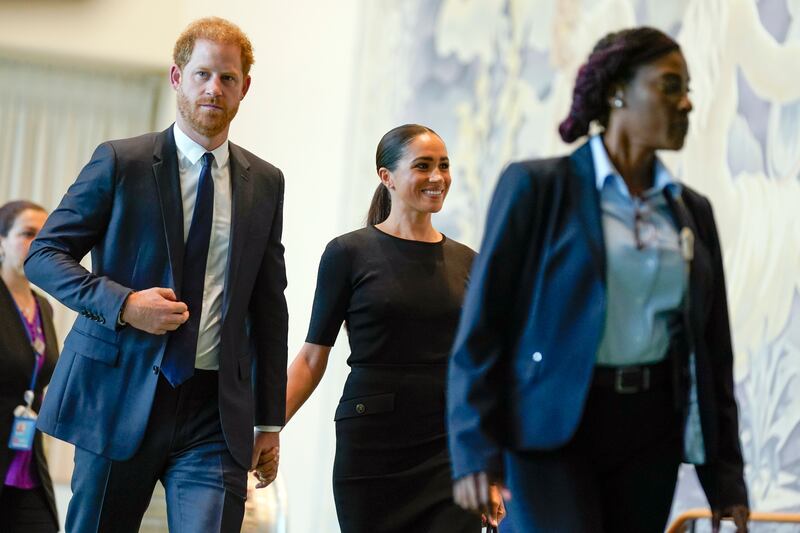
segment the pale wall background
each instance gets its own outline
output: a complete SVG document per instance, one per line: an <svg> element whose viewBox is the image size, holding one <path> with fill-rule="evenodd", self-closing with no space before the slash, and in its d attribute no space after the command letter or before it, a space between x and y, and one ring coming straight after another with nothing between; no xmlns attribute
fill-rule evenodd
<svg viewBox="0 0 800 533"><path fill-rule="evenodd" d="M319 257L327 241L352 226L359 217L350 217L338 207L350 174L344 160L350 149L348 120L355 66L359 19L357 0L322 1L296 0L290 2L229 0L223 4L197 0L29 0L0 2L0 57L44 66L47 73L87 71L87 76L96 76L95 69L116 79L122 74L162 75L163 93L153 128L164 129L174 118L174 98L167 79L174 39L191 19L212 14L232 19L248 33L255 47L256 63L252 70L253 84L232 127L231 139L280 167L286 175L284 238L289 284L287 295L291 317L289 351L292 358L305 338ZM319 391L282 435L281 477L289 497L289 520L291 532L337 531L331 491L333 444L333 414L345 373L344 364L333 364ZM75 148L76 154L66 169L53 169L36 181L0 156L0 201L23 196L35 198L51 209L91 155L92 148L104 139L121 135L112 125L87 134L90 139ZM53 469L71 471L71 455L58 453ZM69 311L60 322L62 339L74 315ZM12 79L13 71L2 70L4 86ZM340 346L333 356L343 363L346 354ZM0 109L0 127L7 132L6 116ZM48 90L58 95L64 88L52 83ZM149 114L149 106L143 106L142 114ZM141 133L141 127L126 135ZM143 101L153 95L143 93ZM94 95L78 94L78 99Z"/></svg>
<svg viewBox="0 0 800 533"><path fill-rule="evenodd" d="M360 224L374 186L374 148L381 134L398 123L413 121L432 125L448 142L455 181L445 209L436 222L447 234L477 248L486 205L498 173L509 159L544 156L569 151L556 136L556 125L566 112L575 72L594 42L607 31L645 22L675 35L685 50L693 80L694 111L687 146L681 154L665 154L667 162L683 180L712 197L724 248L737 358L736 375L748 476L754 507L764 510L800 511L800 400L797 393L800 368L800 224L796 212L800 199L800 4L798 0L343 0L229 1L222 5L205 0L6 0L0 4L0 60L11 58L11 73L21 63L43 67L53 76L65 70L107 74L125 85L126 76L163 79L147 90L147 113L153 128L167 127L175 113L166 77L174 37L191 19L212 13L232 19L252 37L256 52L252 89L232 127L231 139L282 168L287 178L284 238L289 280L290 358L305 338L319 255L329 239ZM346 371L343 335L319 390L282 435L282 481L288 495L290 532L337 532L330 482L334 441L332 416ZM107 126L91 129L68 162L45 173L0 162L0 201L27 195L52 207L97 143L118 131ZM703 504L690 471L684 472L676 503L677 509ZM68 472L70 459L57 449L53 468ZM0 140L9 123L0 107ZM64 312L59 322L63 336L71 318Z"/></svg>

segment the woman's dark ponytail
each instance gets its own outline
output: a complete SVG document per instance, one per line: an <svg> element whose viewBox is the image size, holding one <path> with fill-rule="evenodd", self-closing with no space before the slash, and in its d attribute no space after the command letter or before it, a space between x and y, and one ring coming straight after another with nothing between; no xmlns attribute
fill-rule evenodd
<svg viewBox="0 0 800 533"><path fill-rule="evenodd" d="M366 224L369 226L373 226L379 224L387 219L391 210L391 198L388 189L381 183L379 183L375 191L368 211Z"/></svg>

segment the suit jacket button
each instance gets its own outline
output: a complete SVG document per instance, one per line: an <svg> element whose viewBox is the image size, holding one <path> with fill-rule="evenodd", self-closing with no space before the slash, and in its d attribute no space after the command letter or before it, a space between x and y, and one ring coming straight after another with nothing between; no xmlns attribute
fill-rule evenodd
<svg viewBox="0 0 800 533"><path fill-rule="evenodd" d="M156 365L155 364L152 368L153 373L156 375L158 375L160 371L160 368Z"/></svg>
<svg viewBox="0 0 800 533"><path fill-rule="evenodd" d="M355 406L356 413L361 414L365 413L366 409L365 405L362 403L360 403Z"/></svg>

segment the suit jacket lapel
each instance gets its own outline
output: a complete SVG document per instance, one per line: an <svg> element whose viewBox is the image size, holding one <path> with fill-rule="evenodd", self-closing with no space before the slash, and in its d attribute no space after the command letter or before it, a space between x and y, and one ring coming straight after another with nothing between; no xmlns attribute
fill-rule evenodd
<svg viewBox="0 0 800 533"><path fill-rule="evenodd" d="M230 242L228 253L228 266L225 277L223 301L223 321L227 311L233 291L231 285L236 278L236 273L241 260L250 223L250 215L253 198L253 185L249 175L250 165L242 151L234 143L229 143L230 157L230 175L232 191L231 225Z"/></svg>
<svg viewBox="0 0 800 533"><path fill-rule="evenodd" d="M173 287L179 299L182 280L182 272L184 249L184 221L177 153L172 126L157 137L154 148L154 156L153 171L157 187L173 282Z"/></svg>
<svg viewBox="0 0 800 533"><path fill-rule="evenodd" d="M576 200L578 215L584 227L591 252L595 261L595 265L604 281L606 273L605 248L602 225L599 194L596 185L595 173L590 146L587 142L569 156L573 172L570 178L571 193Z"/></svg>
<svg viewBox="0 0 800 533"><path fill-rule="evenodd" d="M703 301L703 272L710 269L708 254L702 244L699 232L694 219L686 204L680 196L666 189L664 194L680 235L683 228L689 228L694 236L692 242L692 253L693 257L689 264L689 282L688 292L689 298L684 303L684 312L688 321L686 325L690 330L690 341L693 346L695 337L698 332L694 331L697 316L693 313L699 312L699 306L694 303Z"/></svg>

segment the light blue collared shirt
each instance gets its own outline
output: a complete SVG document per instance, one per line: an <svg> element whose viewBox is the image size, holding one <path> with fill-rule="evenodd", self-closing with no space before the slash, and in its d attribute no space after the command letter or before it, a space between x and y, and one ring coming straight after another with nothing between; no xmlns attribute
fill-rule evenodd
<svg viewBox="0 0 800 533"><path fill-rule="evenodd" d="M680 309L688 283L688 268L681 254L679 233L662 192L670 186L676 196L681 194L681 187L659 160L655 160L653 186L644 193L641 199L631 197L626 184L611 162L600 136L590 138L597 188L599 192L606 252L607 276L607 312L603 335L596 359L597 365L620 366L657 363L665 358L670 342L670 326L680 320ZM694 357L693 353L689 356L690 386L683 440L684 460L694 464L705 464L705 449L700 420Z"/></svg>
<svg viewBox="0 0 800 533"><path fill-rule="evenodd" d="M606 252L607 312L603 335L598 351L596 361L598 365L619 366L657 363L665 358L670 343L671 325L678 319L687 283L687 269L681 254L678 230L662 192L669 186L679 195L681 188L657 158L655 162L653 187L644 192L641 198L631 196L623 179L611 162L600 136L596 135L589 140L595 169L596 185L599 192Z"/></svg>

